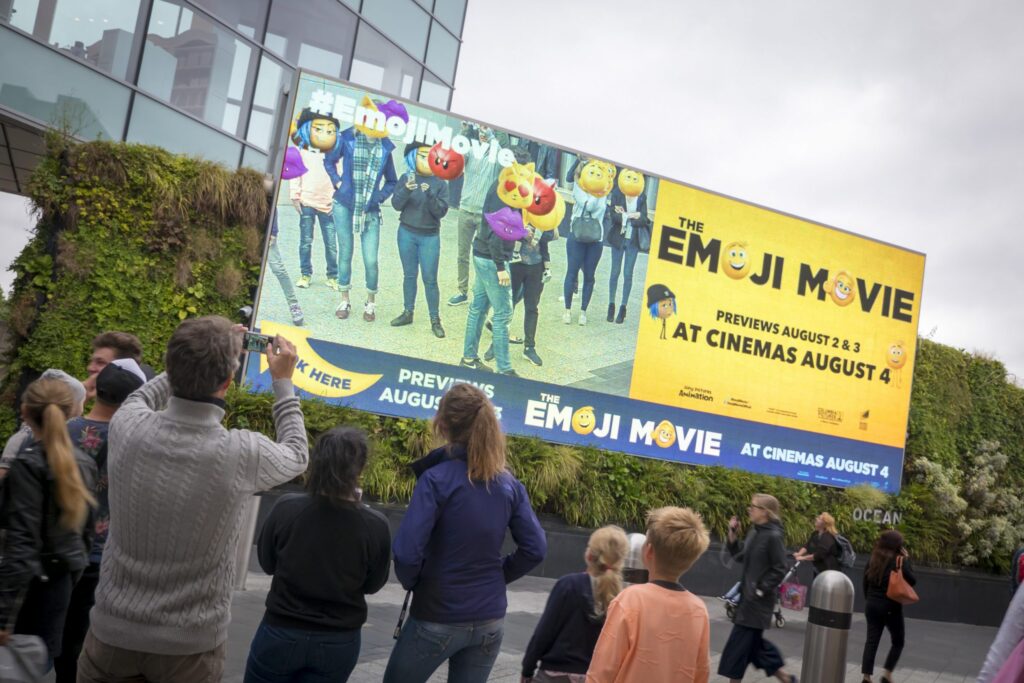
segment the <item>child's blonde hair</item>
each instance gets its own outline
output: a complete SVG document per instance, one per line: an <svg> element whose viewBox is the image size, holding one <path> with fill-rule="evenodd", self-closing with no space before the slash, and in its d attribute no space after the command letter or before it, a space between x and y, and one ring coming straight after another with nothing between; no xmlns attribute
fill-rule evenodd
<svg viewBox="0 0 1024 683"><path fill-rule="evenodd" d="M649 511L647 518L647 539L654 551L658 572L678 576L686 572L707 549L709 544L709 534L704 526L700 515L688 508L672 507L663 507Z"/></svg>
<svg viewBox="0 0 1024 683"><path fill-rule="evenodd" d="M590 536L587 547L586 558L589 573L596 578L594 594L594 611L596 615L603 615L608 605L622 590L622 569L629 547L628 539L624 531L619 526L609 525L595 530Z"/></svg>

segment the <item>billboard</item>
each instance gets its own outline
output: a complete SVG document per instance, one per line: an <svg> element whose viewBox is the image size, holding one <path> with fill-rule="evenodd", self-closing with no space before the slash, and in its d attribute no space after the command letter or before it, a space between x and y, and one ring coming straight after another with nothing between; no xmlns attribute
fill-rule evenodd
<svg viewBox="0 0 1024 683"><path fill-rule="evenodd" d="M462 380L478 385L493 399L506 432L685 463L724 466L834 486L866 484L894 493L900 485L925 255L636 170L631 167L303 71L299 73L275 218L254 319L263 334L281 333L298 343L300 361L294 383L303 394L381 414L429 418L447 387ZM250 362L246 378L258 391L270 387L265 364Z"/></svg>

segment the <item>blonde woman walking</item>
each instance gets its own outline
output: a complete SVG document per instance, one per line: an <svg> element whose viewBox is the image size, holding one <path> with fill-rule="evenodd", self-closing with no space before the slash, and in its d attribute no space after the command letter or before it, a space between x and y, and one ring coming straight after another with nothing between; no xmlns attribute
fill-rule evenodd
<svg viewBox="0 0 1024 683"><path fill-rule="evenodd" d="M622 590L622 568L629 548L627 536L619 526L605 526L591 533L584 556L586 571L562 576L554 586L523 658L522 680L537 683L583 683L599 636L603 626L608 605Z"/></svg>
<svg viewBox="0 0 1024 683"><path fill-rule="evenodd" d="M793 555L797 561L812 561L816 575L827 570L840 570L840 558L842 554L842 550L837 540L838 533L834 517L826 512L822 512L815 520L815 529L804 546Z"/></svg>

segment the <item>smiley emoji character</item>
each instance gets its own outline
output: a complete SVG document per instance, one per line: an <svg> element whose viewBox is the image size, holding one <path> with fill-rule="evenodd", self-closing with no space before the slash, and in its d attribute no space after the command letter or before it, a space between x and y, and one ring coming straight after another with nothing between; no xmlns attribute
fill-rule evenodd
<svg viewBox="0 0 1024 683"><path fill-rule="evenodd" d="M720 261L720 265L724 273L729 277L733 279L741 279L746 276L750 268L750 261L747 250L747 244L744 242L732 242L726 246L722 253Z"/></svg>
<svg viewBox="0 0 1024 683"><path fill-rule="evenodd" d="M825 291L829 293L833 301L839 306L844 307L850 304L855 300L856 296L854 289L854 278L845 271L841 271L836 274L835 278L827 281L824 286Z"/></svg>
<svg viewBox="0 0 1024 683"><path fill-rule="evenodd" d="M653 437L655 444L662 448L668 448L675 444L676 440L676 432L675 427L669 420L662 420L655 428Z"/></svg>
<svg viewBox="0 0 1024 683"><path fill-rule="evenodd" d="M886 361L888 366L895 370L903 368L907 360L907 355L902 340L891 345L888 350Z"/></svg>
<svg viewBox="0 0 1024 683"><path fill-rule="evenodd" d="M571 425L573 429L577 434L584 435L590 434L594 429L596 425L596 416L592 406L585 406L576 410L572 416Z"/></svg>

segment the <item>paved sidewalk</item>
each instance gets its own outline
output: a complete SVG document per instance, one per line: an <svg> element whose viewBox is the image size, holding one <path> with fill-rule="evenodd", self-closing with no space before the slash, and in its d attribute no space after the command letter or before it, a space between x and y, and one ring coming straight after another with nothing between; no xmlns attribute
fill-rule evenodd
<svg viewBox="0 0 1024 683"><path fill-rule="evenodd" d="M996 628L913 620L907 620L907 645L894 680L902 683L922 683L973 682L995 633ZM521 657L554 582L550 579L527 577L509 587L509 609L502 651L489 680L504 683L519 683ZM354 683L380 683L393 643L392 634L404 595L398 583L390 582L379 594L369 597L369 619L363 630L360 663L350 679ZM225 683L241 683L250 640L263 614L263 602L271 579L261 574L250 572L247 591L236 593L233 598ZM807 612L787 612L785 628L771 630L766 636L786 654L787 669L799 674ZM714 670L731 626L718 599L705 598L711 617L711 647ZM860 659L865 633L863 615L855 615L847 655L848 669L847 682L860 682ZM886 637L877 658L876 680L888 646ZM744 681L765 681L763 673L750 671ZM446 681L443 666L430 681ZM712 681L725 680L713 674Z"/></svg>

